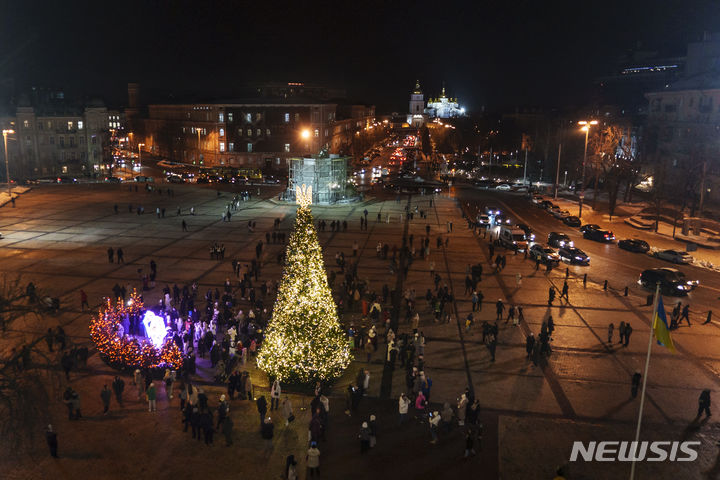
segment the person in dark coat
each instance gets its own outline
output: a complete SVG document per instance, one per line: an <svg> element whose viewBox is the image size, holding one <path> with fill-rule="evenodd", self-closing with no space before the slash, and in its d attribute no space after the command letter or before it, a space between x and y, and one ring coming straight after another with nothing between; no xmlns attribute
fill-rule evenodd
<svg viewBox="0 0 720 480"><path fill-rule="evenodd" d="M116 399L118 403L122 408L123 405L122 395L123 393L125 384L122 378L115 376L112 385L112 389L115 394Z"/></svg>
<svg viewBox="0 0 720 480"><path fill-rule="evenodd" d="M233 435L233 430L234 424L230 416L226 416L222 424L222 432L225 437L226 441L226 446L230 447L233 443L232 437Z"/></svg>
<svg viewBox="0 0 720 480"><path fill-rule="evenodd" d="M534 334L531 332L526 338L526 359L530 358L534 348L535 340Z"/></svg>
<svg viewBox="0 0 720 480"><path fill-rule="evenodd" d="M57 435L53 428L52 424L49 424L45 433L47 443L50 451L50 455L54 458L58 458L57 452L58 446Z"/></svg>
<svg viewBox="0 0 720 480"><path fill-rule="evenodd" d="M698 402L698 410L697 417L699 418L704 411L707 417L711 416L710 408L711 402L710 394L710 390L706 389L707 390L703 390L699 397Z"/></svg>
<svg viewBox="0 0 720 480"><path fill-rule="evenodd" d="M213 424L213 414L209 409L205 409L204 411L200 413L200 425L203 431L204 435L204 440L206 445L213 445L213 436L215 430Z"/></svg>
<svg viewBox="0 0 720 480"><path fill-rule="evenodd" d="M265 416L267 412L267 402L264 396L263 397L262 395L257 398L256 403L257 408L260 418L260 422L261 426L264 424Z"/></svg>
<svg viewBox="0 0 720 480"><path fill-rule="evenodd" d="M100 396L104 407L103 414L107 414L109 409L111 397L112 397L112 393L110 389L105 385L104 385L102 390L101 391Z"/></svg>
<svg viewBox="0 0 720 480"><path fill-rule="evenodd" d="M636 370L632 377L631 390L631 394L632 398L636 398L638 391L641 379L641 374L640 372Z"/></svg>

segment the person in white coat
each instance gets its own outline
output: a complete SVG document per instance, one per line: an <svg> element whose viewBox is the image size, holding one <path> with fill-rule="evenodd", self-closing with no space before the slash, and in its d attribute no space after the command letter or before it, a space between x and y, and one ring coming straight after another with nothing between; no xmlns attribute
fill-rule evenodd
<svg viewBox="0 0 720 480"><path fill-rule="evenodd" d="M277 378L273 383L271 387L271 410L279 409L280 398L281 394L281 387L280 383Z"/></svg>
<svg viewBox="0 0 720 480"><path fill-rule="evenodd" d="M402 425L406 419L410 402L409 398L403 393L401 393L398 403L399 420L399 424Z"/></svg>

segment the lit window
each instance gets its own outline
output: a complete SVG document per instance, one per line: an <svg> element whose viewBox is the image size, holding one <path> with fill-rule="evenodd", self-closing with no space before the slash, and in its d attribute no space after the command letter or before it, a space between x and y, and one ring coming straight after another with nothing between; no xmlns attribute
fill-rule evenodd
<svg viewBox="0 0 720 480"><path fill-rule="evenodd" d="M23 123L23 127L26 128L30 128L30 125L28 120L24 120Z"/></svg>
<svg viewBox="0 0 720 480"><path fill-rule="evenodd" d="M219 150L220 152L224 152L225 150L225 143L223 142L219 142Z"/></svg>
<svg viewBox="0 0 720 480"><path fill-rule="evenodd" d="M224 113L220 112L218 115L218 121L220 122L224 122Z"/></svg>
<svg viewBox="0 0 720 480"><path fill-rule="evenodd" d="M228 122L233 122L233 114L234 113L230 112L228 114Z"/></svg>
<svg viewBox="0 0 720 480"><path fill-rule="evenodd" d="M192 134L196 133L195 130L196 130L195 127L191 127L191 133L194 133Z"/></svg>
<svg viewBox="0 0 720 480"><path fill-rule="evenodd" d="M47 128L48 130L52 129L52 123L51 121L47 121Z"/></svg>
<svg viewBox="0 0 720 480"><path fill-rule="evenodd" d="M67 129L69 130L73 130L73 128L74 122L70 121L68 121L67 124Z"/></svg>
<svg viewBox="0 0 720 480"><path fill-rule="evenodd" d="M250 137L252 136L252 129L249 129L248 127L247 132L247 136Z"/></svg>
<svg viewBox="0 0 720 480"><path fill-rule="evenodd" d="M256 134L258 137L262 135L262 131L261 129L257 129L256 132Z"/></svg>
<svg viewBox="0 0 720 480"><path fill-rule="evenodd" d="M247 152L252 152L252 143L247 143Z"/></svg>
<svg viewBox="0 0 720 480"><path fill-rule="evenodd" d="M248 122L248 123L252 121L252 117L251 113L247 113L245 116L246 118L246 122Z"/></svg>
<svg viewBox="0 0 720 480"><path fill-rule="evenodd" d="M300 114L295 112L294 117L295 122L299 122L300 118Z"/></svg>
<svg viewBox="0 0 720 480"><path fill-rule="evenodd" d="M78 130L82 130L84 125L84 122L82 121L78 121L77 124Z"/></svg>
<svg viewBox="0 0 720 480"><path fill-rule="evenodd" d="M225 132L223 128L220 128L219 131L219 135L220 137L224 137L225 136Z"/></svg>
<svg viewBox="0 0 720 480"><path fill-rule="evenodd" d="M269 136L270 136L271 132L270 129L266 129L266 135Z"/></svg>
<svg viewBox="0 0 720 480"><path fill-rule="evenodd" d="M228 145L228 151L234 151L234 144L233 142L229 142Z"/></svg>
<svg viewBox="0 0 720 480"><path fill-rule="evenodd" d="M315 129L314 132L314 137L319 137L319 129Z"/></svg>
<svg viewBox="0 0 720 480"><path fill-rule="evenodd" d="M260 121L262 118L262 114L260 113L256 113L256 121Z"/></svg>
<svg viewBox="0 0 720 480"><path fill-rule="evenodd" d="M284 151L286 152L290 152L290 145L291 144L287 143L285 144L284 145Z"/></svg>
<svg viewBox="0 0 720 480"><path fill-rule="evenodd" d="M289 113L285 113L284 116L284 121L285 123L289 123L290 121L290 115Z"/></svg>

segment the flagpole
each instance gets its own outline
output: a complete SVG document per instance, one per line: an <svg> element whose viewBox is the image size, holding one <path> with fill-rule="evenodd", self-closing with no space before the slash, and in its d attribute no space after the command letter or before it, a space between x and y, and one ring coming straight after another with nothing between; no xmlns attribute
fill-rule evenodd
<svg viewBox="0 0 720 480"><path fill-rule="evenodd" d="M632 459L630 476L630 480L634 480L635 468L636 464L635 459L639 444L639 440L644 404L650 358L654 333L654 327L657 315L657 311L659 299L660 287L659 281L656 286L655 297L654 301L653 314L651 318L650 332L644 372L640 404L635 439L634 448L631 449L632 453Z"/></svg>

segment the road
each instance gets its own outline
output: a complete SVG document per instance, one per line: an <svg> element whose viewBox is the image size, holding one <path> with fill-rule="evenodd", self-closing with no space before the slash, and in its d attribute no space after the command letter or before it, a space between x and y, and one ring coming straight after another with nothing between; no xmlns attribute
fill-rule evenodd
<svg viewBox="0 0 720 480"><path fill-rule="evenodd" d="M461 201L481 210L488 204L497 205L504 210L515 223L524 223L532 228L538 241L546 241L548 234L552 231L565 233L574 241L575 246L586 252L591 258L590 266L568 266L571 274L581 276L587 272L589 281L602 283L607 279L611 288L623 289L626 285L640 294L644 289L637 284L639 274L646 269L660 267L676 267L689 277L700 281L700 287L684 298L673 299L672 304L677 300L690 303L692 311L698 314L717 307L717 300L720 293L720 277L714 272L690 265L677 266L644 254L632 253L618 248L617 243L606 244L584 239L580 231L576 228L569 227L527 200L524 195L479 189L463 185L454 188L455 194ZM667 298L666 305L670 305L671 299Z"/></svg>

